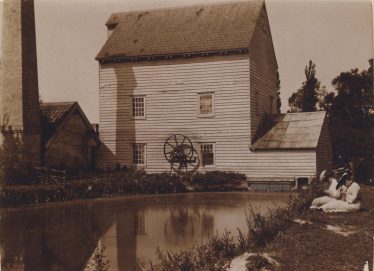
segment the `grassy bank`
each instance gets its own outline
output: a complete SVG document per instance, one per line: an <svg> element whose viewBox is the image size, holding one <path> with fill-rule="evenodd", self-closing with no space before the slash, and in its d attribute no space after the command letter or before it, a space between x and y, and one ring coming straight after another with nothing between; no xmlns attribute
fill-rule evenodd
<svg viewBox="0 0 374 271"><path fill-rule="evenodd" d="M364 186L362 190L362 199L364 206L364 210L358 213L340 214L327 214L315 211L309 211L309 206L313 198L322 194L322 187L315 185L310 190L302 192L298 197L290 200L287 208L270 211L267 216L261 215L255 210L249 209L246 214L247 218L248 234L239 233L239 238L234 238L228 233L221 236L215 236L208 242L191 250L175 253L158 251L161 263L156 270L212 270L223 271L229 268L231 260L244 253L252 252L245 267L247 271L262 270L301 270L305 271L320 270L363 270L364 262L372 259L372 237L374 233L374 187ZM268 256L274 260L276 264L272 263Z"/></svg>
<svg viewBox="0 0 374 271"><path fill-rule="evenodd" d="M1 206L15 206L27 204L38 204L43 203L68 201L80 199L88 199L119 196L133 194L156 194L179 193L187 192L190 189L197 191L231 191L243 189L239 185L246 178L242 174L226 172L210 172L203 174L200 173L190 177L179 178L177 175L172 175L167 173L153 174L146 174L143 170L128 169L110 172L92 173L84 173L72 176L63 183L47 184L41 184L35 183L27 185L5 185L1 187L0 200Z"/></svg>

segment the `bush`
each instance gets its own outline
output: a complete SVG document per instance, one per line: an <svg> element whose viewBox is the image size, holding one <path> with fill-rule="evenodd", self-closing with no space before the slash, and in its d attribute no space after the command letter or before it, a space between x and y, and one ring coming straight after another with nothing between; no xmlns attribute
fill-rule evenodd
<svg viewBox="0 0 374 271"><path fill-rule="evenodd" d="M2 205L11 206L23 204L32 204L73 200L80 199L89 199L101 197L110 197L129 194L138 194L142 193L147 194L174 193L185 192L186 188L176 175L171 175L166 173L156 174L147 174L141 170L126 170L124 171L109 172L93 175L90 179L72 180L67 181L64 183L43 185L45 184L33 184L21 186L17 185L7 185L2 188L2 192L0 196L0 201Z"/></svg>
<svg viewBox="0 0 374 271"><path fill-rule="evenodd" d="M192 184L200 186L203 191L222 191L235 190L235 186L240 185L241 181L245 181L247 177L243 174L231 172L217 171L211 171L204 173L199 173L195 174L192 178Z"/></svg>

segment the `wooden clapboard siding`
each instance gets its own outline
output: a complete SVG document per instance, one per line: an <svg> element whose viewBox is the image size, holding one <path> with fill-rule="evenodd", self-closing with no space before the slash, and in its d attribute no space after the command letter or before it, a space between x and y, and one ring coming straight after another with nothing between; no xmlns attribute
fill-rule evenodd
<svg viewBox="0 0 374 271"><path fill-rule="evenodd" d="M264 5L258 19L255 31L251 41L249 49L250 59L250 74L251 96L251 139L253 140L256 134L257 129L266 114L276 114L277 69L278 69L269 25L265 5ZM273 102L272 109L270 112L270 97L273 97ZM262 16L265 16L264 21L262 20Z"/></svg>
<svg viewBox="0 0 374 271"><path fill-rule="evenodd" d="M311 177L316 175L316 154L314 150L282 150L272 151L263 151L253 152L251 159L251 169L249 169L247 175L250 178L268 178L269 180L273 178L283 178L293 180L295 176L298 177Z"/></svg>
<svg viewBox="0 0 374 271"><path fill-rule="evenodd" d="M101 136L106 148L101 153L100 165L104 165L117 163L132 165L132 143L146 143L146 169L150 172L158 172L168 170L169 166L163 155L163 145L168 136L178 133L188 136L196 147L201 143L215 143L215 167L209 167L224 170L235 163L235 171L243 172L248 168L250 136L250 122L249 57L245 55L206 57L165 61L136 62L109 64L101 64L100 69L100 118ZM198 117L198 96L199 92L214 92L214 118L204 118ZM131 95L146 95L146 119L135 120L131 118Z"/></svg>
<svg viewBox="0 0 374 271"><path fill-rule="evenodd" d="M316 151L317 174L326 169L331 169L333 165L332 164L332 147L329 132L328 123L325 119L321 132Z"/></svg>
<svg viewBox="0 0 374 271"><path fill-rule="evenodd" d="M201 171L212 170L234 171L246 174L249 179L261 178L270 180L281 179L292 180L296 177L314 177L319 169L325 166L329 154L328 135L323 135L319 145L326 153L320 157L315 150L277 150L251 151L250 148L259 126L266 114L276 114L277 66L265 4L263 6L250 42L248 54L211 56L181 59L114 63L100 63L100 125L103 144L99 156L99 166L119 164L132 165L132 143L146 143L146 171L151 172L161 172L169 170L170 166L163 156L164 141L172 134L183 134L190 138L197 149L200 143L213 143L215 147L215 165L200 169ZM198 93L214 92L214 117L202 118L198 116ZM131 119L131 95L144 95L146 100L146 119Z"/></svg>

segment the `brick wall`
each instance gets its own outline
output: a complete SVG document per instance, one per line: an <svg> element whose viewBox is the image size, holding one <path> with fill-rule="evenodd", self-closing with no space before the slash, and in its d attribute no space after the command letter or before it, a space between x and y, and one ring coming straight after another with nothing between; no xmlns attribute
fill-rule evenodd
<svg viewBox="0 0 374 271"><path fill-rule="evenodd" d="M35 33L34 3L33 0L3 0L3 39L1 56L0 79L0 124L7 130L15 131L19 135L22 146L21 153L22 167L36 166L40 164L40 128L39 99L37 69L36 40ZM0 135L0 143L4 141L4 137Z"/></svg>
<svg viewBox="0 0 374 271"><path fill-rule="evenodd" d="M51 168L62 168L75 169L86 168L90 165L89 156L89 147L91 132L87 127L79 114L73 114L65 124L62 129L58 131L56 135L46 150L46 165Z"/></svg>

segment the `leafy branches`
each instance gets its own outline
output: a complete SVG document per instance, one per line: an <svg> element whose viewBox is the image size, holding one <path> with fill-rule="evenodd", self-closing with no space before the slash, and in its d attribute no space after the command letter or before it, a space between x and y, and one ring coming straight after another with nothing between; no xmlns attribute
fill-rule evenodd
<svg viewBox="0 0 374 271"><path fill-rule="evenodd" d="M316 105L318 101L318 94L320 87L320 81L316 77L316 73L315 64L310 60L308 64L309 65L305 67L304 71L306 79L303 83L301 88L294 92L288 100L291 112L309 112L316 111Z"/></svg>

